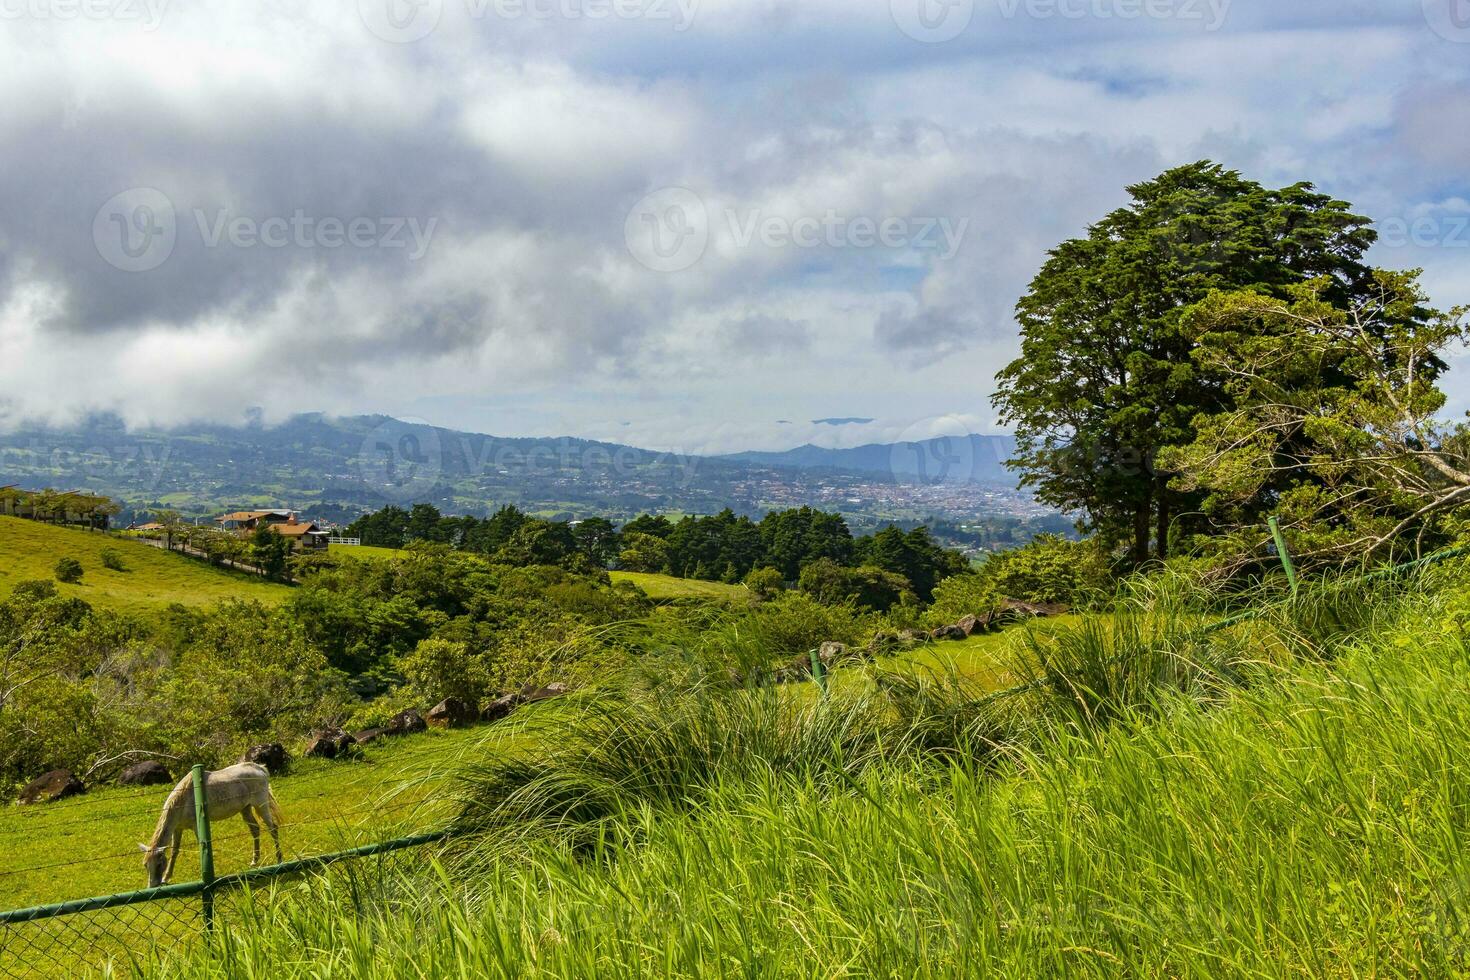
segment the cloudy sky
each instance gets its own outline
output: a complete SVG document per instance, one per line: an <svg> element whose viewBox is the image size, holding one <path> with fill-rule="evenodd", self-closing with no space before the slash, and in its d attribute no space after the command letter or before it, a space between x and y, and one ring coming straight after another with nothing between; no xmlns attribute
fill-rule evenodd
<svg viewBox="0 0 1470 980"><path fill-rule="evenodd" d="M1470 301L1470 0L360 0L0 0L0 424L109 409L137 424L239 419L254 406L275 420L297 411L377 412L505 435L580 435L693 452L849 443L965 428L995 432L988 404L992 375L1018 348L1011 309L1048 248L1124 201L1123 187L1179 163L1211 157L1273 186L1310 179L1385 224L1380 264L1421 268L1439 305ZM1451 381L1457 408L1470 408L1470 369ZM872 416L867 426L813 426L810 419Z"/></svg>

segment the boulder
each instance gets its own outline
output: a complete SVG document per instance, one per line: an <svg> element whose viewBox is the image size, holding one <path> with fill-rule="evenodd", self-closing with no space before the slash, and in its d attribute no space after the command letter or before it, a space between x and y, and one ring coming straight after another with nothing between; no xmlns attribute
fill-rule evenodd
<svg viewBox="0 0 1470 980"><path fill-rule="evenodd" d="M407 709L393 716L386 724L383 729L383 734L390 736L399 736L422 732L427 729L427 723L421 714L415 709Z"/></svg>
<svg viewBox="0 0 1470 980"><path fill-rule="evenodd" d="M955 627L963 632L964 636L968 637L980 632L984 629L979 618L972 614L963 617L955 623Z"/></svg>
<svg viewBox="0 0 1470 980"><path fill-rule="evenodd" d="M474 706L463 700L451 697L443 700L429 711L426 720L428 725L441 728L453 728L462 727L471 723L477 718L478 714Z"/></svg>
<svg viewBox="0 0 1470 980"><path fill-rule="evenodd" d="M831 668L848 655L848 647L843 643L831 641L821 643L818 649L818 658L824 667Z"/></svg>
<svg viewBox="0 0 1470 980"><path fill-rule="evenodd" d="M154 760L145 760L134 764L123 771L117 780L120 785L131 786L143 786L169 784L175 781L166 766Z"/></svg>
<svg viewBox="0 0 1470 980"><path fill-rule="evenodd" d="M22 804L30 804L52 802L85 793L84 784L68 770L58 769L46 773L32 781L23 788L17 800Z"/></svg>
<svg viewBox="0 0 1470 980"><path fill-rule="evenodd" d="M357 742L354 737L338 728L330 728L316 732L304 753L304 757L333 759L342 758L352 754Z"/></svg>
<svg viewBox="0 0 1470 980"><path fill-rule="evenodd" d="M253 746L242 755L242 761L256 764L265 768L270 774L275 775L283 773L287 768L289 761L289 757L282 743L270 743Z"/></svg>
<svg viewBox="0 0 1470 980"><path fill-rule="evenodd" d="M479 714L479 721L489 723L498 721L508 716L525 701L525 696L519 693L511 693L499 696L488 702L481 710Z"/></svg>
<svg viewBox="0 0 1470 980"><path fill-rule="evenodd" d="M1068 606L1061 604L1032 603L1007 597L1000 600L995 609L980 618L980 622L985 629L998 628L1005 623L1034 618L1044 618L1063 615L1070 611Z"/></svg>
<svg viewBox="0 0 1470 980"><path fill-rule="evenodd" d="M364 745L374 741L384 736L385 732L383 728L370 728L354 733L352 736L356 745Z"/></svg>
<svg viewBox="0 0 1470 980"><path fill-rule="evenodd" d="M553 682L537 689L529 685L521 691L525 703L531 703L564 695L570 692L570 686L563 682Z"/></svg>
<svg viewBox="0 0 1470 980"><path fill-rule="evenodd" d="M945 640L963 640L969 635L956 625L948 625L939 627L933 630L930 635L931 639L936 641Z"/></svg>

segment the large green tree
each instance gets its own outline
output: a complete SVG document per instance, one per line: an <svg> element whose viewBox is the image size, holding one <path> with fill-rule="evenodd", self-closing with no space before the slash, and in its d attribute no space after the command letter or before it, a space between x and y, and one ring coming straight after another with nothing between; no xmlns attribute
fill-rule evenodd
<svg viewBox="0 0 1470 980"><path fill-rule="evenodd" d="M1164 464L1177 472L1176 485L1208 493L1203 506L1224 525L1250 529L1267 507L1289 526L1299 561L1361 561L1364 557L1441 543L1453 534L1443 518L1470 504L1470 429L1443 416L1448 401L1438 382L1446 366L1444 357L1467 341L1464 306L1442 312L1430 308L1416 274L1379 271L1367 296L1344 308L1325 300L1326 281L1295 286L1287 302L1249 290L1213 294L1193 310L1187 321L1197 342L1193 358L1203 369L1225 378L1230 407L1194 419L1195 441L1167 452ZM1238 560L1248 560L1262 535L1246 533L1247 541L1229 551Z"/></svg>
<svg viewBox="0 0 1470 980"><path fill-rule="evenodd" d="M1023 338L1021 356L1000 372L994 402L1003 420L1015 426L1019 449L1011 464L1042 501L1080 515L1083 527L1113 542L1130 542L1134 562L1167 556L1171 529L1179 522L1203 524L1199 491L1170 486L1172 475L1158 464L1163 450L1194 441L1193 418L1224 409L1228 397L1222 378L1191 356L1192 338L1184 322L1187 311L1214 290L1252 288L1283 299L1290 286L1312 279L1325 281L1324 300L1344 306L1368 289L1372 274L1361 258L1376 237L1365 218L1304 182L1274 191L1208 161L1173 169L1127 190L1132 200L1091 227L1086 237L1057 245L1016 308Z"/></svg>

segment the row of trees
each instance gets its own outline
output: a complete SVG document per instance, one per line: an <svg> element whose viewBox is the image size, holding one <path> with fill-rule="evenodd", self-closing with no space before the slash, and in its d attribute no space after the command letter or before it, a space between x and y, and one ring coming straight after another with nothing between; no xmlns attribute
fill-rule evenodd
<svg viewBox="0 0 1470 980"><path fill-rule="evenodd" d="M51 523L77 523L93 529L106 529L112 517L118 514L122 508L108 497L72 491L58 491L49 488L36 491L28 491L13 487L0 487L0 504L10 504L5 508L36 520Z"/></svg>
<svg viewBox="0 0 1470 980"><path fill-rule="evenodd" d="M835 568L868 567L902 577L902 589L927 602L936 582L968 567L963 555L941 548L924 527L904 531L893 526L869 536L854 538L843 516L806 507L772 512L757 522L728 510L709 516L686 516L676 521L661 515L643 515L618 527L602 517L567 523L534 518L507 504L489 518L442 515L433 505L419 504L407 509L391 506L353 521L346 533L372 545L397 548L416 541L441 544L487 556L498 563L521 566L554 565L572 569L613 568L735 583L743 581L755 570L772 568L782 583L796 583L806 569L818 561Z"/></svg>
<svg viewBox="0 0 1470 980"><path fill-rule="evenodd" d="M161 526L161 534L168 549L183 548L198 554L213 564L247 566L273 581L289 580L292 546L284 537L265 525L248 537L211 525L197 525L184 520L176 510L159 510L152 515L155 523Z"/></svg>
<svg viewBox="0 0 1470 980"><path fill-rule="evenodd" d="M1435 311L1418 285L1418 273L1373 269L1364 256L1377 237L1368 219L1304 182L1273 191L1208 161L1177 168L1129 189L1132 202L1053 250L1016 309L1023 334L1022 355L999 374L995 405L1016 430L1020 450L1012 463L1040 500L1081 516L1083 529L1126 550L1134 566L1181 550L1212 551L1236 568L1260 552L1265 515L1282 514L1307 560L1354 559L1443 535L1446 516L1470 501L1466 427L1440 418L1446 399L1438 386L1449 351L1465 342L1464 308Z"/></svg>

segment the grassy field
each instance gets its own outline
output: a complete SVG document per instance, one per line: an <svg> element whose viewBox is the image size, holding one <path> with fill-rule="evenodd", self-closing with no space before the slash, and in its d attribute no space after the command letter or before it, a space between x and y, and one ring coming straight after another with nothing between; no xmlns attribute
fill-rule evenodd
<svg viewBox="0 0 1470 980"><path fill-rule="evenodd" d="M749 598L750 593L742 586L692 579L679 578L660 574L619 571L611 571L609 574L614 582L625 581L637 585L653 599L694 598L722 600L744 600Z"/></svg>
<svg viewBox="0 0 1470 980"><path fill-rule="evenodd" d="M230 942L152 966L160 976L392 977L1021 976L1117 977L1470 976L1465 758L1470 757L1470 612L1465 569L1446 587L1309 599L1249 628L1201 635L1194 615L1157 614L1049 624L1051 666L1069 678L1012 703L966 702L961 692L893 703L866 691L818 702L773 690L695 700L670 692L589 713L524 764L477 763L467 785L494 829L509 789L523 789L513 816L535 830L485 841L455 873L396 876L371 898L326 881L277 911L272 928L233 930ZM984 657L1016 636L937 645L917 657Z"/></svg>
<svg viewBox="0 0 1470 980"><path fill-rule="evenodd" d="M695 598L720 600L745 599L750 595L743 586L674 577L660 574L618 571L608 573L614 582L625 581L638 585L653 599ZM330 550L331 556L351 559L378 559L393 558L402 553L396 549L368 546L333 546Z"/></svg>
<svg viewBox="0 0 1470 980"><path fill-rule="evenodd" d="M278 602L289 592L286 586L265 582L254 576L214 567L204 562L112 535L9 517L0 517L0 595L7 595L18 582L35 579L54 580L54 567L59 557L75 557L85 569L80 583L55 583L62 594L80 598L98 607L127 612L146 612L172 603L203 605L229 598L253 599L268 603ZM122 557L126 571L109 570L102 565L101 551L112 548Z"/></svg>

